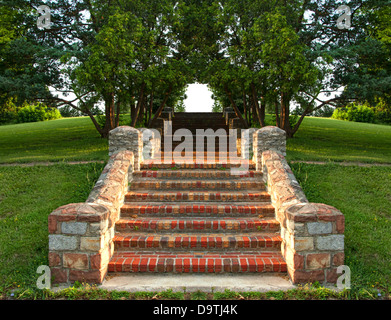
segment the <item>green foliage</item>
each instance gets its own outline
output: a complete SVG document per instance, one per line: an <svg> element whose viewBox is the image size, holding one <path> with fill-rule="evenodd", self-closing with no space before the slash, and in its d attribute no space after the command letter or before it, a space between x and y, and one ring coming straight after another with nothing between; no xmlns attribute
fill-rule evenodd
<svg viewBox="0 0 391 320"><path fill-rule="evenodd" d="M339 108L334 111L332 118L340 120L359 122L374 123L380 122L381 123L391 123L391 112L385 108L381 108L381 103L376 107L372 108L365 104L364 105L351 103L347 107L343 108Z"/></svg>
<svg viewBox="0 0 391 320"><path fill-rule="evenodd" d="M130 118L129 115L121 114L119 116L119 126L129 126L130 122ZM103 128L104 128L106 121L106 116L104 115L97 115L95 118L98 123L102 129Z"/></svg>
<svg viewBox="0 0 391 320"><path fill-rule="evenodd" d="M18 110L17 115L17 122L20 123L37 122L42 121L53 120L61 118L60 110L53 108L49 108L41 104L36 104L34 105L26 105Z"/></svg>
<svg viewBox="0 0 391 320"><path fill-rule="evenodd" d="M17 112L19 108L14 103L12 98L10 98L0 106L0 124L5 124L12 123L16 122L17 118Z"/></svg>

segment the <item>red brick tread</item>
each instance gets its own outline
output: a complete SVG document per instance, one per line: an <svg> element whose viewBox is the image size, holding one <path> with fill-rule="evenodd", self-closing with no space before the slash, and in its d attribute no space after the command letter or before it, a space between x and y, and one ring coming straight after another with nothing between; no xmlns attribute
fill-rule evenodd
<svg viewBox="0 0 391 320"><path fill-rule="evenodd" d="M275 208L269 203L257 203L255 202L248 205L247 204L213 203L201 203L193 204L176 202L172 204L164 203L166 202L158 203L151 202L147 205L136 202L134 203L125 203L121 209L121 216L125 217L129 215L156 215L160 216L165 215L192 215L196 214L204 216L219 215L221 216L226 215L253 215L274 216L275 212Z"/></svg>
<svg viewBox="0 0 391 320"><path fill-rule="evenodd" d="M145 170L141 171L135 171L133 174L134 177L151 178L182 178L180 179L189 178L197 178L208 179L225 178L239 179L246 178L260 178L263 176L261 172L251 170L247 171L243 171L238 174L233 175L230 170Z"/></svg>
<svg viewBox="0 0 391 320"><path fill-rule="evenodd" d="M170 189L181 190L185 189L206 190L217 190L226 189L230 190L234 189L245 190L259 190L257 191L266 190L265 185L263 182L255 180L143 180L137 179L132 182L130 186L130 190L145 189L151 189L155 190L164 189Z"/></svg>
<svg viewBox="0 0 391 320"><path fill-rule="evenodd" d="M274 252L256 252L246 253L236 252L232 253L228 252L224 253L182 253L174 254L170 253L120 252L116 252L109 263L109 272L146 272L169 273L229 273L233 272L238 273L254 273L273 272L278 273L287 271L287 265L280 253Z"/></svg>
<svg viewBox="0 0 391 320"><path fill-rule="evenodd" d="M271 250L276 250L280 248L281 242L281 237L276 234L261 234L249 235L223 234L204 234L200 235L196 234L154 235L156 234L150 235L133 233L128 235L117 234L114 238L115 250L125 250L141 248L146 249L168 249L173 250L177 249L202 250L214 249L221 250L234 250L257 249L261 248Z"/></svg>
<svg viewBox="0 0 391 320"><path fill-rule="evenodd" d="M180 219L173 217L168 217L166 218L147 218L125 219L120 219L116 224L116 231L120 232L122 231L129 232L133 231L154 232L203 232L207 231L218 232L245 232L268 231L275 232L280 229L280 225L278 221L274 219L241 218L232 218L228 217L219 219L210 219L194 218L188 219L184 218Z"/></svg>
<svg viewBox="0 0 391 320"><path fill-rule="evenodd" d="M242 201L251 202L270 202L270 194L265 191L254 192L238 191L198 191L174 190L155 191L145 190L129 191L125 197L125 201L129 202L130 201L227 201L244 202Z"/></svg>
<svg viewBox="0 0 391 320"><path fill-rule="evenodd" d="M153 159L151 160L145 160L141 165L141 170L157 168L158 169L169 169L173 168L182 169L208 169L231 168L236 168L242 166L240 165L247 166L249 170L254 170L255 166L254 162L246 160L229 163L225 162L221 163L202 163L198 164L192 161L191 163L185 162L173 162L165 163L162 161L157 161Z"/></svg>

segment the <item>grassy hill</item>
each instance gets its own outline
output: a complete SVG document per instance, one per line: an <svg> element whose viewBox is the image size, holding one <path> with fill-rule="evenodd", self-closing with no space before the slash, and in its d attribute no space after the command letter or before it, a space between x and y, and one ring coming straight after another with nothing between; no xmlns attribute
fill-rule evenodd
<svg viewBox="0 0 391 320"><path fill-rule="evenodd" d="M54 161L84 161L107 160L108 146L107 139L101 139L88 116L79 118L70 118L44 122L0 126L0 163L20 163ZM391 126L349 122L337 120L320 118L306 118L295 137L287 142L288 160L354 162L379 163L391 163Z"/></svg>
<svg viewBox="0 0 391 320"><path fill-rule="evenodd" d="M108 144L106 139L102 139L88 117L81 117L79 118L67 118L49 121L0 126L0 163L18 163L39 162L52 161L56 162L63 161L83 161L106 160L108 152Z"/></svg>
<svg viewBox="0 0 391 320"><path fill-rule="evenodd" d="M382 163L391 163L391 126L352 122L331 119L319 118L306 118L299 130L294 139L288 140L287 145L288 153L287 160L293 160L351 162Z"/></svg>

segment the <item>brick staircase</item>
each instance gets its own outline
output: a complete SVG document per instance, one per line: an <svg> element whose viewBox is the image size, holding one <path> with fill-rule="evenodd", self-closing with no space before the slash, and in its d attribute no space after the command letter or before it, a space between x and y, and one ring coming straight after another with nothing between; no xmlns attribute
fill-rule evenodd
<svg viewBox="0 0 391 320"><path fill-rule="evenodd" d="M237 162L198 164L193 161L165 163L158 163L154 159L143 161L140 171L135 172L123 205L120 219L116 224L116 233L114 238L115 252L109 264L109 274L132 273L286 273L287 267L280 253L281 239L279 234L280 225L275 219L275 211L262 179L262 173L255 171L254 162L248 161L249 171L239 175L232 175L230 168L239 166L244 160ZM198 129L210 128L214 130L221 128L227 130L222 114L201 114L197 117L193 114L176 114L173 121L173 132L179 128L187 128L193 133Z"/></svg>

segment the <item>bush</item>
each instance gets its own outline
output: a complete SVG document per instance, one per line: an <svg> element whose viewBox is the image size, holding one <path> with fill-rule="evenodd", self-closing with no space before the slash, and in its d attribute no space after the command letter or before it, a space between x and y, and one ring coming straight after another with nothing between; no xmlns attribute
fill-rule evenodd
<svg viewBox="0 0 391 320"><path fill-rule="evenodd" d="M333 120L334 119L357 122L374 123L376 119L376 116L374 110L366 105L362 105L350 104L344 108L340 108L335 110L332 116Z"/></svg>
<svg viewBox="0 0 391 320"><path fill-rule="evenodd" d="M376 112L376 116L377 120L381 123L387 124L391 124L391 112L385 111L379 111L381 112Z"/></svg>
<svg viewBox="0 0 391 320"><path fill-rule="evenodd" d="M332 116L335 109L335 108L326 105L326 106L323 107L315 111L314 111L313 115L316 117L323 117L328 118Z"/></svg>
<svg viewBox="0 0 391 320"><path fill-rule="evenodd" d="M18 107L13 103L13 99L9 99L6 103L0 106L0 124L6 124L16 122L17 118L17 113Z"/></svg>
<svg viewBox="0 0 391 320"><path fill-rule="evenodd" d="M26 105L17 111L17 122L19 123L36 122L41 121L52 120L61 118L61 115L59 110L54 108L50 108L45 106L41 104L38 104L34 105Z"/></svg>

